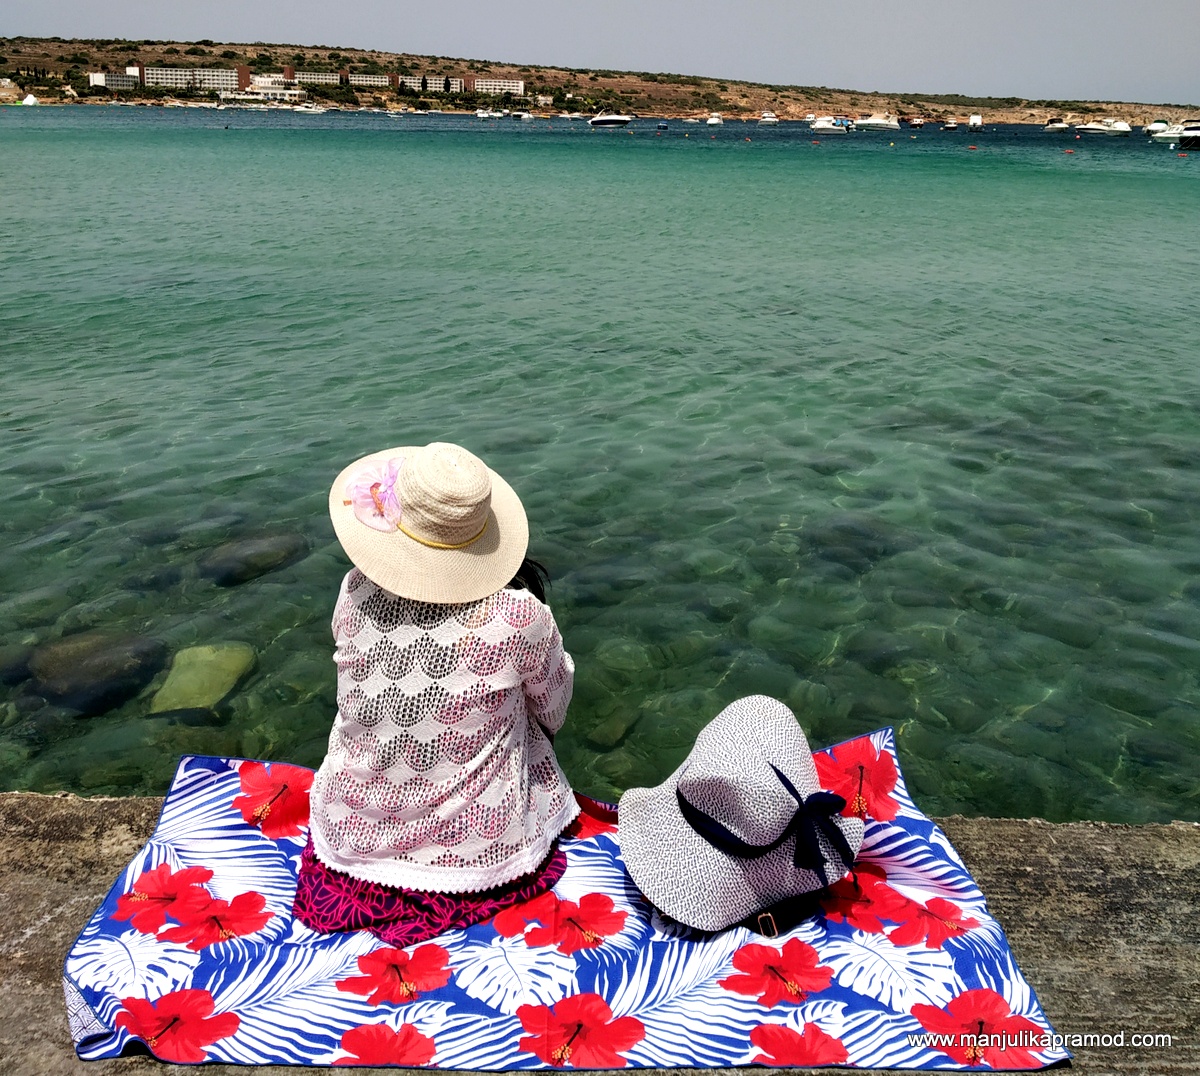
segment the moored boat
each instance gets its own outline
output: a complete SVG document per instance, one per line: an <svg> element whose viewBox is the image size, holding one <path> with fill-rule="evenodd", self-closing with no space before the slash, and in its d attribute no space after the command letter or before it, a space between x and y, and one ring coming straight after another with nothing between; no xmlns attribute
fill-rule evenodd
<svg viewBox="0 0 1200 1076"><path fill-rule="evenodd" d="M981 114L971 114L968 119L967 127L968 131L982 131L984 128L984 123Z"/></svg>
<svg viewBox="0 0 1200 1076"><path fill-rule="evenodd" d="M1100 134L1108 136L1128 136L1132 130L1128 122L1107 118L1099 121L1089 121L1088 123L1075 125L1074 131L1085 134Z"/></svg>
<svg viewBox="0 0 1200 1076"><path fill-rule="evenodd" d="M1062 117L1051 117L1042 128L1043 131L1050 132L1060 132L1067 131L1071 128Z"/></svg>
<svg viewBox="0 0 1200 1076"><path fill-rule="evenodd" d="M898 119L889 113L875 113L865 117L861 117L855 121L855 129L868 130L898 131L900 127Z"/></svg>
<svg viewBox="0 0 1200 1076"><path fill-rule="evenodd" d="M1152 141L1171 145L1180 144L1185 137L1190 141L1200 135L1200 118L1195 119L1186 119L1178 123L1169 125L1165 130L1153 133L1150 137ZM1195 148L1194 144L1189 148Z"/></svg>
<svg viewBox="0 0 1200 1076"><path fill-rule="evenodd" d="M779 122L778 116L772 111L766 110L761 113L758 123L761 125L777 125Z"/></svg>
<svg viewBox="0 0 1200 1076"><path fill-rule="evenodd" d="M817 116L810 124L810 131L824 134L845 135L855 127L848 117L836 116Z"/></svg>
<svg viewBox="0 0 1200 1076"><path fill-rule="evenodd" d="M588 125L592 127L601 127L606 128L625 127L632 121L633 117L625 114L609 113L601 113L588 119Z"/></svg>
<svg viewBox="0 0 1200 1076"><path fill-rule="evenodd" d="M723 125L723 120L719 112L711 112L705 123L710 126Z"/></svg>

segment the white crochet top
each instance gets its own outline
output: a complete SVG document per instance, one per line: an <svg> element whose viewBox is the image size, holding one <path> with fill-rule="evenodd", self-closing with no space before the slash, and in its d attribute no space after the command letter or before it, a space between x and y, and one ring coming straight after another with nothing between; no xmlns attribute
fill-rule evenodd
<svg viewBox="0 0 1200 1076"><path fill-rule="evenodd" d="M580 811L545 732L561 728L572 692L574 668L549 609L526 590L502 590L480 601L451 605L421 603L389 594L354 569L344 578L333 617L338 706L327 753L311 787L311 832L316 856L329 867L366 881L436 892L476 892L506 883L539 867L559 833Z"/></svg>

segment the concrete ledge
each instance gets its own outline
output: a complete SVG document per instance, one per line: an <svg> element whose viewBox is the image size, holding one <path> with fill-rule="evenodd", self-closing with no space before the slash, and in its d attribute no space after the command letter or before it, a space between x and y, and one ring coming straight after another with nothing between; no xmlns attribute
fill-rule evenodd
<svg viewBox="0 0 1200 1076"><path fill-rule="evenodd" d="M1007 932L1018 961L1057 1030L1063 1034L1170 1034L1170 1048L1078 1048L1075 1069L1088 1074L1121 1073L1168 1076L1200 1071L1200 825L1185 823L1134 827L1097 823L1050 824L1037 820L966 819L958 816L939 821L988 896L989 906ZM64 954L119 872L152 833L162 801L157 799L96 799L8 792L0 795L0 991L4 1016L0 1024L0 1074L142 1074L195 1071L139 1057L92 1063L78 1062L69 1040L60 981ZM207 1065L205 1072L236 1074L245 1068ZM338 1069L366 1074L376 1069ZM281 1075L294 1069L270 1067Z"/></svg>

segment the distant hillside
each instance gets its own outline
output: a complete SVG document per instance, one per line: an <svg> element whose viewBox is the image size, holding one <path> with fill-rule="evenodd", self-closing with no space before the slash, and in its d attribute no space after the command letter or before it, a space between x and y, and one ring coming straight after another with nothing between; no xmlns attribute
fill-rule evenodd
<svg viewBox="0 0 1200 1076"><path fill-rule="evenodd" d="M149 66L216 67L248 66L255 74L279 71L284 67L368 74L427 75L430 88L443 85L445 78L479 77L524 80L529 105L538 112L537 97L544 99L541 111L620 109L647 115L686 116L718 111L731 118L755 116L768 108L784 119L801 119L809 113L860 114L874 112L924 116L936 120L980 112L987 122L1043 123L1051 114L1072 117L1110 115L1138 125L1163 115L1177 118L1197 106L1188 104L1034 100L911 93L877 93L808 85L769 85L695 75L572 69L344 48L268 43L177 42L148 40L33 38L0 38L0 74L11 78L21 90L49 101L71 96L102 100L114 96L110 90L88 90L86 74L93 71L123 72L127 65L140 62ZM343 86L307 90L352 104L412 104L418 96L437 108L473 108L479 101L471 94L444 95L431 92L353 89ZM123 93L123 97L160 97L148 91Z"/></svg>

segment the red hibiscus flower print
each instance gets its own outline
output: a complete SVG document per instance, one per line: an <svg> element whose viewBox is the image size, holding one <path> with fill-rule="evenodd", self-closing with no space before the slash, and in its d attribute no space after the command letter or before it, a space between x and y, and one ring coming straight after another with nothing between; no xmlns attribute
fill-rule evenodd
<svg viewBox="0 0 1200 1076"><path fill-rule="evenodd" d="M888 939L898 946L908 946L923 942L927 949L939 949L948 938L961 936L972 928L979 926L979 921L964 915L957 905L942 898L933 898L924 905L913 902L909 902L909 911L903 922L888 933Z"/></svg>
<svg viewBox="0 0 1200 1076"><path fill-rule="evenodd" d="M552 914L550 922L530 929L524 934L528 946L556 945L560 953L570 955L581 949L592 949L600 947L606 938L621 933L628 913L615 910L613 900L604 893L588 893L577 903L567 900L559 901Z"/></svg>
<svg viewBox="0 0 1200 1076"><path fill-rule="evenodd" d="M260 828L264 835L271 839L300 835L309 822L309 792L314 776L313 772L303 768L280 763L265 764L248 760L242 763L238 770L242 794L234 798L232 805L239 810L247 823Z"/></svg>
<svg viewBox="0 0 1200 1076"><path fill-rule="evenodd" d="M760 1025L750 1033L750 1042L764 1052L753 1058L753 1064L781 1066L817 1067L844 1064L848 1059L848 1052L841 1040L826 1033L816 1023L805 1023L802 1032L780 1025Z"/></svg>
<svg viewBox="0 0 1200 1076"><path fill-rule="evenodd" d="M506 937L512 937L523 933L531 922L538 921L548 925L553 919L554 910L560 901L552 891L548 891L530 901L503 910L493 918L492 924L498 933Z"/></svg>
<svg viewBox="0 0 1200 1076"><path fill-rule="evenodd" d="M818 964L818 955L814 947L798 939L791 939L779 950L767 945L752 944L741 947L733 954L733 966L742 973L720 980L720 985L727 990L748 995L757 995L760 1004L770 1008L783 1001L795 1004L802 1003L810 992L817 992L829 986L833 975L832 969Z"/></svg>
<svg viewBox="0 0 1200 1076"><path fill-rule="evenodd" d="M334 1065L360 1065L425 1066L433 1059L436 1044L433 1039L424 1035L412 1024L403 1024L398 1031L385 1024L357 1026L346 1031L340 1041L341 1048L352 1055L335 1060Z"/></svg>
<svg viewBox="0 0 1200 1076"><path fill-rule="evenodd" d="M581 808L581 812L566 830L566 835L578 839L586 839L596 835L615 832L617 828L617 811L613 808L576 792L575 797Z"/></svg>
<svg viewBox="0 0 1200 1076"><path fill-rule="evenodd" d="M176 927L164 931L157 936L162 940L187 943L188 948L196 952L211 944L250 934L262 928L274 913L263 911L266 897L256 892L251 891L237 895L232 901L213 899Z"/></svg>
<svg viewBox="0 0 1200 1076"><path fill-rule="evenodd" d="M853 873L830 886L821 900L827 919L833 922L845 922L855 928L871 933L884 933L884 920L900 922L906 919L914 902L887 884L885 871L875 863L860 863L855 866Z"/></svg>
<svg viewBox="0 0 1200 1076"><path fill-rule="evenodd" d="M202 866L188 867L174 873L168 863L162 863L150 871L142 873L135 881L132 890L118 897L117 909L110 918L121 920L129 919L138 932L153 934L165 924L168 914L177 919L185 919L193 915L210 902L211 896L201 884L212 878L212 871Z"/></svg>
<svg viewBox="0 0 1200 1076"><path fill-rule="evenodd" d="M123 1011L117 1015L116 1026L143 1040L159 1060L192 1064L209 1060L203 1047L236 1033L241 1019L234 1013L230 1012L213 1015L214 1001L209 991L201 989L183 989L164 995L155 1001L130 997L122 1000Z"/></svg>
<svg viewBox="0 0 1200 1076"><path fill-rule="evenodd" d="M618 934L624 928L627 912L616 910L611 898L601 893L586 893L578 903L560 899L552 892L548 892L527 903L503 911L494 917L493 924L498 933L508 937L523 933L526 943L531 947L555 945L562 954L570 955L581 949L599 948L606 938ZM536 921L539 925L528 928L529 923Z"/></svg>
<svg viewBox="0 0 1200 1076"><path fill-rule="evenodd" d="M614 1019L608 1004L596 993L585 993L564 998L552 1006L523 1005L517 1009L517 1016L528 1035L519 1040L520 1049L534 1054L546 1063L559 1067L570 1065L579 1068L616 1068L625 1066L626 1060L620 1052L630 1049L645 1037L645 1027L637 1018L626 1016Z"/></svg>
<svg viewBox="0 0 1200 1076"><path fill-rule="evenodd" d="M419 946L411 955L402 949L392 948L379 949L358 958L358 968L364 975L337 981L338 990L368 996L369 1003L376 1005L386 1003L400 1004L417 999L422 991L427 992L445 986L451 978L447 950L435 944Z"/></svg>
<svg viewBox="0 0 1200 1076"><path fill-rule="evenodd" d="M991 989L980 988L966 991L951 1000L944 1009L927 1004L915 1004L910 1012L928 1032L953 1037L953 1044L934 1047L960 1064L972 1066L985 1065L998 1069L1040 1068L1034 1056L1034 1047L1021 1044L1031 1036L1043 1034L1043 1029L1026 1017L1012 1013L1004 998Z"/></svg>
<svg viewBox="0 0 1200 1076"><path fill-rule="evenodd" d="M827 751L813 754L822 787L841 795L847 803L842 815L885 821L895 819L899 804L891 796L898 779L896 766L890 752L876 750L869 736L862 736Z"/></svg>

